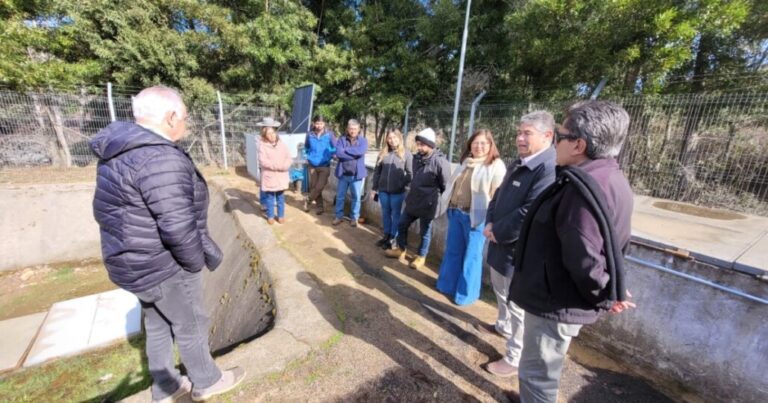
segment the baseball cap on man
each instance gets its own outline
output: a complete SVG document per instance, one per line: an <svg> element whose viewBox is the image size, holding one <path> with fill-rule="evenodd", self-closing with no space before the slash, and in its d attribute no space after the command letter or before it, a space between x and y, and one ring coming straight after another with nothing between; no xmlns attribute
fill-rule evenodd
<svg viewBox="0 0 768 403"><path fill-rule="evenodd" d="M430 128L426 128L418 133L415 138L415 141L418 141L433 148L437 147L436 146L436 138L434 130Z"/></svg>

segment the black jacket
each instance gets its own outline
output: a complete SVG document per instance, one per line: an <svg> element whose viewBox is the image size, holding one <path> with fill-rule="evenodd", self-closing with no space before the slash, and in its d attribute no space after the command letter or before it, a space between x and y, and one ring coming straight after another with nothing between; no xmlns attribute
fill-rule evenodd
<svg viewBox="0 0 768 403"><path fill-rule="evenodd" d="M182 269L195 272L207 266L212 270L222 262L222 252L209 236L207 226L207 212L209 197L206 183L188 155L174 143L136 124L127 122L115 122L106 127L89 142L91 149L99 158L96 189L93 204L94 216L100 227L102 255L111 280L120 287L132 292L144 291L160 283Z"/></svg>
<svg viewBox="0 0 768 403"><path fill-rule="evenodd" d="M392 193L404 193L412 178L412 164L413 156L407 151L401 159L396 152L390 152L375 166L372 185L372 190L381 192Z"/></svg>
<svg viewBox="0 0 768 403"><path fill-rule="evenodd" d="M511 299L528 313L565 323L578 324L590 324L596 321L601 310L609 309L614 300L624 300L624 288L620 264L631 237L632 192L616 161L612 159L601 159L587 162L578 167L559 168L555 183L545 190L532 205L523 225L516 253L516 267L509 293ZM592 177L585 181L576 179L586 176Z"/></svg>
<svg viewBox="0 0 768 403"><path fill-rule="evenodd" d="M413 178L411 182L410 189L405 199L405 207L404 211L408 214L416 217L431 218L435 218L438 208L439 199L441 195L445 190L450 177L450 165L442 152L436 149L429 156L425 157L418 153L413 155Z"/></svg>
<svg viewBox="0 0 768 403"><path fill-rule="evenodd" d="M506 276L512 275L514 268L514 258L515 244L518 238L520 229L528 209L536 198L543 190L554 182L555 176L555 151L552 146L526 163L514 169L519 160L514 162L508 169L505 178L490 202L486 216L486 223L493 223L492 231L498 243L489 242L487 257L487 263L498 272Z"/></svg>

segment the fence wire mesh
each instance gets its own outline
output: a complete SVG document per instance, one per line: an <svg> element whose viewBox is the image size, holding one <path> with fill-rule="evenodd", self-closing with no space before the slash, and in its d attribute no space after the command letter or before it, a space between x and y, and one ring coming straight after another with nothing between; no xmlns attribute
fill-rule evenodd
<svg viewBox="0 0 768 403"><path fill-rule="evenodd" d="M623 169L637 194L768 216L768 93L741 92L721 94L693 94L650 96L629 96L610 100L623 105L630 115L629 135L619 159ZM480 105L476 112L475 129L486 128L493 132L504 161L509 162L517 158L516 137L518 120L523 114L540 109L551 111L558 122L562 121L563 110L575 100L534 102L530 101L491 105ZM440 146L447 154L452 116L452 108L447 106L422 108L411 111L409 122L411 142L417 132L426 127L433 127L438 134ZM454 162L457 162L467 138L469 110L469 106L461 110L454 148Z"/></svg>
<svg viewBox="0 0 768 403"><path fill-rule="evenodd" d="M96 159L88 145L88 140L111 122L108 99L104 94L83 92L76 94L50 93L20 93L0 91L0 168L33 167L57 167L86 166L96 164ZM188 136L179 143L199 165L223 165L223 156L218 104L193 106L189 109ZM244 145L244 133L257 131L255 124L266 116L274 116L275 109L249 104L223 104L227 157L230 165L243 165L245 152ZM133 121L130 94L113 94L113 103L117 120Z"/></svg>

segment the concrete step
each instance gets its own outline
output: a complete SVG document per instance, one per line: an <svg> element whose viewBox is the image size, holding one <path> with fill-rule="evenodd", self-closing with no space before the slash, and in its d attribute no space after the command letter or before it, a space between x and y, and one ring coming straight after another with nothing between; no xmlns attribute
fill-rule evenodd
<svg viewBox="0 0 768 403"><path fill-rule="evenodd" d="M42 312L20 317L0 321L0 332L3 336L3 340L0 344L0 371L13 369L20 365L25 353L37 334L46 316L47 312Z"/></svg>

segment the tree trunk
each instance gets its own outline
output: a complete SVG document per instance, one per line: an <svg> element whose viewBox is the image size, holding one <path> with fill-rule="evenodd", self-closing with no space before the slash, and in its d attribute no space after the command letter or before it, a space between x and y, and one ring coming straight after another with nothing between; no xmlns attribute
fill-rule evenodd
<svg viewBox="0 0 768 403"><path fill-rule="evenodd" d="M55 105L47 105L46 110L47 114L51 122L59 147L59 152L62 158L60 165L69 169L72 165L72 159L67 139L66 139L63 128L64 127L63 122L59 108Z"/></svg>
<svg viewBox="0 0 768 403"><path fill-rule="evenodd" d="M53 137L47 135L48 133L44 116L46 112L44 104L42 105L38 94L31 94L35 111L35 118L37 121L39 129L39 134L43 139L48 148L48 152L51 158L51 165L57 166L62 163L59 153L57 143Z"/></svg>

